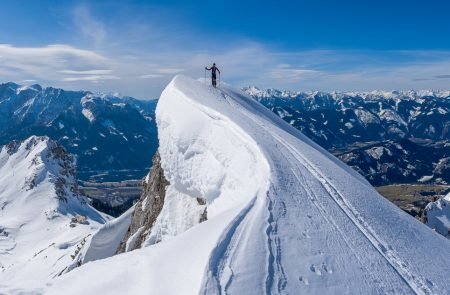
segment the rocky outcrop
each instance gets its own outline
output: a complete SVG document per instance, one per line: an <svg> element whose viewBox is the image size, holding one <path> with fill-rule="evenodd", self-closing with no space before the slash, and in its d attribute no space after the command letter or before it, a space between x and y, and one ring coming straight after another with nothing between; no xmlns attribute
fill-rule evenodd
<svg viewBox="0 0 450 295"><path fill-rule="evenodd" d="M143 181L143 191L141 196L135 207L131 220L131 223L125 236L118 248L117 253L121 253L141 248L143 243L151 233L152 228L163 207L166 193L166 187L169 183L164 176L164 172L161 166L161 159L158 151L153 158L153 167L149 173Z"/></svg>
<svg viewBox="0 0 450 295"><path fill-rule="evenodd" d="M447 194L446 196L439 199L434 202L430 202L425 208L425 223L431 228L445 237L450 238L450 194Z"/></svg>
<svg viewBox="0 0 450 295"><path fill-rule="evenodd" d="M62 145L46 136L32 136L24 141L13 140L5 146L7 158L17 158L17 160L29 161L29 165L23 176L24 180L22 188L26 191L32 190L48 177L54 185L56 195L59 200L67 203L69 197L77 197L81 203L86 203L85 198L81 196L76 179L76 158L68 152ZM22 152L18 151L22 148Z"/></svg>

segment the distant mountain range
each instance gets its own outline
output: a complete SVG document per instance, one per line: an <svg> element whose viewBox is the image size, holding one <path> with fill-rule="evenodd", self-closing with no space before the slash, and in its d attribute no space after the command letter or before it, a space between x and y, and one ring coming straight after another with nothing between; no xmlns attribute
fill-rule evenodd
<svg viewBox="0 0 450 295"><path fill-rule="evenodd" d="M0 84L0 145L4 145L13 140L23 140L32 135L43 135L47 136L63 145L71 153L77 155L78 175L82 180L110 181L141 178L146 174L151 164L151 156L156 151L157 143L157 135L154 114L156 101L144 101L112 94L97 94L86 91L68 91L50 87L44 88L39 85L23 86L13 83Z"/></svg>
<svg viewBox="0 0 450 295"><path fill-rule="evenodd" d="M243 90L326 149L330 151L362 174L374 185L381 185L394 183L434 181L440 183L450 183L450 91L399 91L385 92L381 91L365 92L330 93L324 92L291 92L272 89L262 90L255 87L248 87Z"/></svg>
<svg viewBox="0 0 450 295"><path fill-rule="evenodd" d="M330 92L291 92L272 89L262 90L255 87L246 87L244 91L362 174L374 185L426 181L450 184L450 91L398 91L348 92L344 93ZM155 116L156 100L143 101L114 94L97 94L86 91L68 91L50 87L44 88L39 85L21 86L14 83L0 84L0 145L4 145L13 140L23 140L33 135L44 135L60 143L71 153L77 156L78 176L81 180L98 182L141 178L147 173L158 144Z"/></svg>

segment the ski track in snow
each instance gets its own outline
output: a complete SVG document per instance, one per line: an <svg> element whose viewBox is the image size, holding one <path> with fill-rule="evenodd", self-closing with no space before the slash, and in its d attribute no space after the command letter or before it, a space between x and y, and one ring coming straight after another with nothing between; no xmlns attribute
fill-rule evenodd
<svg viewBox="0 0 450 295"><path fill-rule="evenodd" d="M357 229L363 235L409 287L414 294L433 294L429 286L433 284L410 271L407 264L396 253L389 244L380 239L363 217L334 186L320 170L299 153L292 145L267 127L265 123L256 116L240 106L236 100L232 100L225 92L220 95L236 110L250 119L269 134L295 159L318 181L326 192L328 197L332 199ZM266 280L266 294L283 294L288 282L283 266L281 242L278 233L278 220L284 218L288 209L283 198L272 199L269 192L267 203L268 216L266 233L268 246ZM218 294L227 294L227 288L231 284L232 268L229 262L232 253L238 245L241 231L240 227L245 226L244 218L253 207L249 207L226 232L225 236L212 255L210 270L217 285ZM320 213L323 219L334 227L352 252L356 253L337 223L331 220L332 216L317 197L301 173L296 173L299 169L294 165L290 170L300 184L307 190L307 194L311 201ZM318 266L312 263L310 270L318 276L329 275L333 273L332 268L325 263ZM205 295L214 291L208 284L204 290ZM305 285L309 285L308 278L298 277ZM273 214L275 210L280 212ZM298 206L301 205L297 199ZM224 286L220 282L225 282Z"/></svg>
<svg viewBox="0 0 450 295"><path fill-rule="evenodd" d="M373 246L392 266L411 288L415 292L418 294L432 294L431 290L427 286L423 279L411 273L407 268L407 264L401 260L388 244L382 241L365 221L358 211L357 211L346 201L344 196L334 187L320 171L299 154L299 153L286 142L284 142L280 139L277 140L287 147L298 160L308 168L322 184L325 189L329 192L329 196L334 200L350 219L367 238L371 242Z"/></svg>
<svg viewBox="0 0 450 295"><path fill-rule="evenodd" d="M220 294L227 294L227 288L231 283L233 274L231 266L232 253L234 252L237 243L242 233L242 228L245 224L247 215L254 206L255 198L240 214L240 215L236 217L225 231L223 236L218 244L211 254L208 278L206 282L203 294L209 294L217 289Z"/></svg>

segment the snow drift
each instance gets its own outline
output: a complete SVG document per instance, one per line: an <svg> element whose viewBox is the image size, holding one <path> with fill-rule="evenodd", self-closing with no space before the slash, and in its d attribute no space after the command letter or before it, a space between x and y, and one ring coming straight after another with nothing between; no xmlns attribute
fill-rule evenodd
<svg viewBox="0 0 450 295"><path fill-rule="evenodd" d="M450 281L448 275L448 258L450 254L450 241L437 234L384 199L358 174L312 142L306 137L246 95L226 85L219 89L213 89L200 82L181 76L176 76L162 94L157 107L157 118L160 140L161 165L169 182L165 202L152 230L161 242L113 257L88 263L47 284L43 289L47 294L99 294L108 290L108 294L299 294L365 294L369 293L420 294L445 294L450 292ZM207 221L198 223L199 206L198 199L204 200L207 210Z"/></svg>

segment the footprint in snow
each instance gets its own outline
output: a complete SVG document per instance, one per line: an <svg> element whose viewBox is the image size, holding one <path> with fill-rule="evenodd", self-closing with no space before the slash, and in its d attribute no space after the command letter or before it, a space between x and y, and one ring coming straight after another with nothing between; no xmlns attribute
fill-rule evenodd
<svg viewBox="0 0 450 295"><path fill-rule="evenodd" d="M316 275L321 276L322 274L321 270L318 268L313 264L310 266L310 270L316 274Z"/></svg>
<svg viewBox="0 0 450 295"><path fill-rule="evenodd" d="M330 266L329 267L326 263L322 263L322 267L326 273L327 272L328 274L332 274L333 272L333 271Z"/></svg>
<svg viewBox="0 0 450 295"><path fill-rule="evenodd" d="M299 279L299 281L303 283L305 285L309 285L309 280L306 278L302 276L300 276Z"/></svg>

